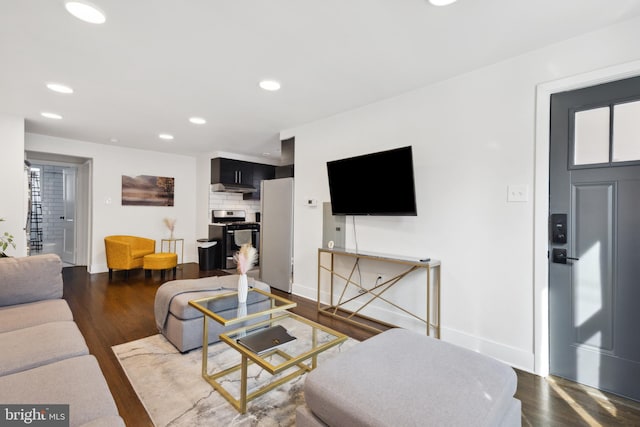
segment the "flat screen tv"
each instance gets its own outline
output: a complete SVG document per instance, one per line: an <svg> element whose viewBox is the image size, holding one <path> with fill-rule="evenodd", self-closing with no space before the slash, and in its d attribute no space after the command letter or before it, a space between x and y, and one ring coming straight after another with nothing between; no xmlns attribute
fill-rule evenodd
<svg viewBox="0 0 640 427"><path fill-rule="evenodd" d="M395 149L327 162L327 167L332 213L336 215L368 215L391 216L417 216L412 153L411 146Z"/></svg>

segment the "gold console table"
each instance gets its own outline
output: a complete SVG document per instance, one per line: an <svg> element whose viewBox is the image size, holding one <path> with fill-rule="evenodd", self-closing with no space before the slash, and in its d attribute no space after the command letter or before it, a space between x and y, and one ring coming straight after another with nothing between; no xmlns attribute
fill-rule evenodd
<svg viewBox="0 0 640 427"><path fill-rule="evenodd" d="M363 321L372 321L391 328L396 326L367 316L361 313L369 304L376 300L383 301L398 310L424 323L426 327L426 334L430 335L433 328L435 338L440 338L440 261L436 260L421 261L414 259L371 253L354 252L339 248L319 248L318 253L318 276L317 307L318 313L330 316L376 332L381 330ZM426 271L426 317L422 318L397 304L384 297L384 293L412 273L421 270ZM378 262L407 266L405 270L388 279L369 288L356 281L354 275L359 265L360 260L372 260ZM353 258L353 266L348 276L335 271L335 256ZM330 273L330 301L328 306L321 303L322 271ZM334 278L338 278L345 282L344 286L337 301L334 301ZM349 286L357 288L358 294L354 296L345 296L346 290ZM344 307L349 303L359 305L356 310L350 310ZM432 318L432 302L433 305L435 319ZM434 277L432 285L432 269ZM325 258L323 263L323 254L326 254ZM434 294L432 301L432 290Z"/></svg>

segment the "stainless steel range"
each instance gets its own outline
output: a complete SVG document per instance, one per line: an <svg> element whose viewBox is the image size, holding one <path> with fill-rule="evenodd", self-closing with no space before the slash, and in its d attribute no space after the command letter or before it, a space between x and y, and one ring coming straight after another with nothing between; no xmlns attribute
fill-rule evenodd
<svg viewBox="0 0 640 427"><path fill-rule="evenodd" d="M209 225L209 240L214 239L220 241L218 254L219 260L215 263L225 269L232 269L236 268L236 264L233 258L234 254L239 250L241 245L245 243L251 243L258 251L260 243L259 237L260 233L260 224L255 222L246 222L246 211L242 210L212 210L212 221Z"/></svg>

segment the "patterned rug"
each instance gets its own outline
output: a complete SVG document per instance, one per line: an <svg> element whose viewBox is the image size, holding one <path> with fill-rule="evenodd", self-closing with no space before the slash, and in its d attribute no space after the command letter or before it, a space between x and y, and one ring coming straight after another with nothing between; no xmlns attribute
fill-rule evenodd
<svg viewBox="0 0 640 427"><path fill-rule="evenodd" d="M201 377L202 350L198 348L182 355L161 334L112 347L114 352L155 426L295 426L295 408L304 403L303 386L305 375L296 378L249 402L247 414L240 414ZM209 372L218 371L240 362L240 354L223 343L209 345ZM248 372L248 392L276 378L252 363ZM328 350L317 357L319 365L328 358L355 345L357 341L350 339L340 345ZM234 397L239 398L239 370L225 378L225 387Z"/></svg>

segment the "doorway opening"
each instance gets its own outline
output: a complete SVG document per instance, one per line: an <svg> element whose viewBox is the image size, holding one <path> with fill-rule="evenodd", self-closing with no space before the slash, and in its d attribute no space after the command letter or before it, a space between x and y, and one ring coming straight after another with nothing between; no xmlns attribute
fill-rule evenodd
<svg viewBox="0 0 640 427"><path fill-rule="evenodd" d="M29 236L29 256L45 253L55 253L62 259L64 266L87 265L90 258L89 251L91 167L91 159L27 151L26 156L30 166Z"/></svg>

